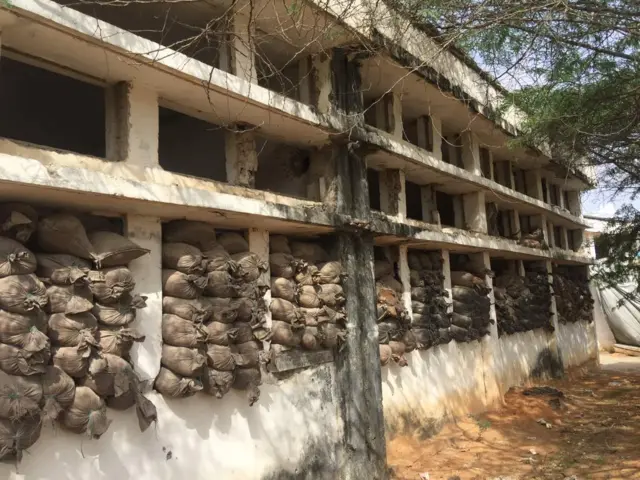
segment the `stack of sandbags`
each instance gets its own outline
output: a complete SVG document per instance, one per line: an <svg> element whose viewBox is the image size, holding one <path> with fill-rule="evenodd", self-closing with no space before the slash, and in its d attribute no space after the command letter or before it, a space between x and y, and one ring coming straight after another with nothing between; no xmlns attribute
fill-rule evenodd
<svg viewBox="0 0 640 480"><path fill-rule="evenodd" d="M389 260L374 260L374 275L376 282L376 297L377 313L378 335L381 365L386 366L391 359L400 366L408 365L405 355L416 348L416 342L411 329L410 319L404 307L402 300L403 287L394 274L394 266Z"/></svg>
<svg viewBox="0 0 640 480"><path fill-rule="evenodd" d="M563 269L557 267L553 275L553 285L559 322L564 324L582 321L589 322L593 321L593 307L594 301L589 289L588 279L586 275L578 271L572 270L569 266Z"/></svg>
<svg viewBox="0 0 640 480"><path fill-rule="evenodd" d="M526 273L524 277L513 274L505 274L497 276L494 281L494 290L496 314L499 334L511 334L541 328L552 331L551 314L551 295L547 273L543 270L532 270Z"/></svg>
<svg viewBox="0 0 640 480"><path fill-rule="evenodd" d="M451 322L447 298L448 292L444 289L443 260L440 252L409 252L408 257L410 272L411 295L412 305L412 329L419 349L427 349L433 346L447 343L451 340L450 331Z"/></svg>
<svg viewBox="0 0 640 480"><path fill-rule="evenodd" d="M43 310L47 303L46 287L36 278L36 256L19 241L27 242L33 230L34 217L21 214L22 209L13 210L5 206L9 210L1 214L5 221L0 228L2 232L13 237L0 236L0 459L20 459L22 451L35 443L39 437L42 420L41 410L44 398L42 376L47 370L47 365L50 359L50 343L45 333L47 329L46 320Z"/></svg>
<svg viewBox="0 0 640 480"><path fill-rule="evenodd" d="M538 328L542 328L548 331L553 331L551 303L552 299L548 273L544 267L539 269L532 269L525 274L525 294L521 297L519 307L523 315L525 327L529 330Z"/></svg>
<svg viewBox="0 0 640 480"><path fill-rule="evenodd" d="M498 275L494 280L494 288L495 306L498 330L499 335L508 334L512 334L520 331L524 331L519 312L520 300L523 296L525 289L523 277L513 274L506 274Z"/></svg>
<svg viewBox="0 0 640 480"><path fill-rule="evenodd" d="M481 272L474 272L467 270L451 270L453 313L451 319L452 324L450 328L451 337L458 342L466 342L475 340L489 334L489 326L492 322L490 316L490 299L486 296L490 293L491 289L487 287L485 279Z"/></svg>

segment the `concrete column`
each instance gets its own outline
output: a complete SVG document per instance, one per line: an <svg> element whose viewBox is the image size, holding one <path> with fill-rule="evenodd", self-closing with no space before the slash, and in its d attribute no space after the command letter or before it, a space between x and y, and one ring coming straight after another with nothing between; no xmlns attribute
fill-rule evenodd
<svg viewBox="0 0 640 480"><path fill-rule="evenodd" d="M559 247L566 250L570 249L569 244L569 239L567 229L566 227L560 227L560 243Z"/></svg>
<svg viewBox="0 0 640 480"><path fill-rule="evenodd" d="M526 273L524 265L524 261L520 260L516 260L517 272L517 273L520 277L524 277Z"/></svg>
<svg viewBox="0 0 640 480"><path fill-rule="evenodd" d="M549 247L552 248L556 247L555 242L555 234L553 225L551 222L547 222L547 228L549 240L548 243Z"/></svg>
<svg viewBox="0 0 640 480"><path fill-rule="evenodd" d="M435 190L432 185L421 186L422 219L425 222L437 225L441 225L440 216L438 210L437 211L436 194Z"/></svg>
<svg viewBox="0 0 640 480"><path fill-rule="evenodd" d="M412 311L411 291L410 276L410 270L408 262L408 249L406 245L400 245L398 255L398 270L400 281L402 284L403 289L402 298L403 304L411 319Z"/></svg>
<svg viewBox="0 0 640 480"><path fill-rule="evenodd" d="M577 252L581 253L585 255L589 255L591 254L590 250L587 246L585 240L584 229L575 229L570 232L570 237L571 243L570 247Z"/></svg>
<svg viewBox="0 0 640 480"><path fill-rule="evenodd" d="M239 127L232 127L234 130L227 130L225 133L225 156L227 181L229 184L242 186L253 188L255 185L255 177L258 167L258 160L254 135L254 130L241 131Z"/></svg>
<svg viewBox="0 0 640 480"><path fill-rule="evenodd" d="M394 169L381 172L380 177L380 205L383 212L389 215L396 217L402 222L406 218L407 211L406 200L406 192L405 175L403 171Z"/></svg>
<svg viewBox="0 0 640 480"><path fill-rule="evenodd" d="M325 53L314 54L312 58L313 81L311 86L313 89L311 97L315 101L315 105L320 113L327 114L332 112L332 104L331 100L333 88L332 83L331 57Z"/></svg>
<svg viewBox="0 0 640 480"><path fill-rule="evenodd" d="M454 195L453 198L454 220L455 228L465 229L467 224L465 216L465 209L462 195Z"/></svg>
<svg viewBox="0 0 640 480"><path fill-rule="evenodd" d="M492 338L497 339L498 337L497 320L495 306L495 298L493 290L493 277L487 273L485 276L485 282L487 286L492 289L488 296L490 300L490 319L494 322L490 327L490 334ZM469 254L469 257L473 265L479 270L491 271L491 259L488 252L482 252L480 253Z"/></svg>
<svg viewBox="0 0 640 480"><path fill-rule="evenodd" d="M387 118L388 132L392 134L392 136L399 139L403 138L402 102L402 92L395 90L384 95L387 113Z"/></svg>
<svg viewBox="0 0 640 480"><path fill-rule="evenodd" d="M554 330L554 331L548 333L549 349L551 357L551 372L554 377L558 377L562 376L564 369L562 358L561 349L558 340L559 320L558 322L557 306L553 286L553 267L551 261L544 261L545 267L548 274L549 287L551 294L551 320Z"/></svg>
<svg viewBox="0 0 640 480"><path fill-rule="evenodd" d="M564 209L568 209L568 207L569 206L565 205L564 191L561 187L558 187L558 201L559 207Z"/></svg>
<svg viewBox="0 0 640 480"><path fill-rule="evenodd" d="M525 176L526 188L527 195L539 200L544 201L543 195L541 173L541 169L534 169L525 172Z"/></svg>
<svg viewBox="0 0 640 480"><path fill-rule="evenodd" d="M448 250L442 250L441 253L443 261L442 267L443 269L443 277L444 275L443 286L444 290L448 293L445 298L448 305L448 311L449 313L453 311L452 286L451 272L450 253Z"/></svg>
<svg viewBox="0 0 640 480"><path fill-rule="evenodd" d="M332 156L333 152L333 147L324 147L324 148L312 150L310 155L309 182L307 188L308 199L328 203L336 202L334 197L335 191L331 188L332 181L335 177L335 167Z"/></svg>
<svg viewBox="0 0 640 480"><path fill-rule="evenodd" d="M462 156L464 169L476 175L480 176L482 175L480 159L479 146L476 136L470 132L466 132L461 135L462 145Z"/></svg>
<svg viewBox="0 0 640 480"><path fill-rule="evenodd" d="M269 232L265 230L254 228L250 228L247 233L247 238L249 246L249 251L259 256L267 264L267 269L257 280L258 285L263 285L269 287L263 296L264 310L262 316L265 328L271 328L272 324L272 316L269 307L271 300L270 282L269 253ZM270 341L264 341L263 346L265 351L270 350Z"/></svg>
<svg viewBox="0 0 640 480"><path fill-rule="evenodd" d="M231 13L229 24L230 30L229 40L231 65L231 73L251 83L258 84L257 73L255 58L255 47L254 43L255 27L255 19L250 17L249 10L245 11L244 7Z"/></svg>
<svg viewBox="0 0 640 480"><path fill-rule="evenodd" d="M313 93L314 79L313 58L308 56L298 60L298 79L299 83L298 87L299 95L298 99L299 101L308 105L314 105L314 97Z"/></svg>
<svg viewBox="0 0 640 480"><path fill-rule="evenodd" d="M442 125L440 117L430 112L431 131L432 137L432 152L434 157L438 160L442 161Z"/></svg>
<svg viewBox="0 0 640 480"><path fill-rule="evenodd" d="M106 138L106 158L111 161L122 161L138 166L155 166L159 164L158 154L159 132L159 110L157 93L135 83L122 82L107 88L105 96L106 106L105 132Z"/></svg>
<svg viewBox="0 0 640 480"><path fill-rule="evenodd" d="M548 246L550 243L550 236L554 233L548 231L548 225L547 220L545 215L531 215L530 218L530 222L532 229L540 228L542 231L544 240Z"/></svg>
<svg viewBox="0 0 640 480"><path fill-rule="evenodd" d="M420 116L416 119L417 137L417 142L419 147L428 151L433 152L437 149L434 148L435 142L434 144L433 126L430 117L426 116Z"/></svg>
<svg viewBox="0 0 640 480"><path fill-rule="evenodd" d="M568 205L565 206L572 214L577 216L581 216L581 210L580 191L568 191Z"/></svg>
<svg viewBox="0 0 640 480"><path fill-rule="evenodd" d="M485 192L481 191L463 195L464 212L466 227L469 231L480 233L487 233L488 229L486 215L486 209Z"/></svg>
<svg viewBox="0 0 640 480"><path fill-rule="evenodd" d="M515 239L520 239L522 235L521 227L520 222L520 218L519 214L517 210L509 210L509 214L511 226L511 234L517 238Z"/></svg>
<svg viewBox="0 0 640 480"><path fill-rule="evenodd" d="M146 297L146 307L137 311L134 327L145 336L145 341L141 343L134 343L131 352L132 364L142 380L154 380L159 372L162 347L162 232L160 219L156 217L149 217L130 214L125 217L125 235L138 245L149 250L149 254L130 262L129 268L132 273L136 283L134 293Z"/></svg>

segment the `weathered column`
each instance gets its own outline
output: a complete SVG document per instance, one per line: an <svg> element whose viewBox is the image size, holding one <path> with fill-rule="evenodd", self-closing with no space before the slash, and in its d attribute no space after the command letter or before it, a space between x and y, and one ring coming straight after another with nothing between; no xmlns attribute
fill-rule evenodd
<svg viewBox="0 0 640 480"><path fill-rule="evenodd" d="M298 99L299 101L308 105L315 105L313 90L314 82L314 76L313 59L310 55L302 58L298 62Z"/></svg>
<svg viewBox="0 0 640 480"><path fill-rule="evenodd" d="M108 88L105 95L105 111L106 158L111 161L121 161L140 166L158 166L159 118L158 96L156 92L147 89L137 83L121 82Z"/></svg>
<svg viewBox="0 0 640 480"><path fill-rule="evenodd" d="M459 195L454 195L453 198L454 220L455 228L464 229L466 228L465 209L464 207L463 196Z"/></svg>
<svg viewBox="0 0 640 480"><path fill-rule="evenodd" d="M548 275L549 287L551 294L551 320L553 327L553 332L548 333L550 357L551 357L551 363L550 367L552 375L555 377L563 376L564 368L562 359L561 348L558 341L558 335L559 323L558 319L557 308L553 286L553 266L551 261L545 261L544 263L546 271Z"/></svg>
<svg viewBox="0 0 640 480"><path fill-rule="evenodd" d="M267 268L257 280L258 285L270 286L269 249L269 231L256 228L250 228L247 233L247 238L249 246L249 251L258 255L261 260L265 261ZM268 287L262 298L264 302L265 310L263 314L263 318L266 328L271 328L272 322L272 316L269 307L271 300L271 291ZM263 344L265 350L269 350L270 346L270 342L266 341Z"/></svg>
<svg viewBox="0 0 640 480"><path fill-rule="evenodd" d="M581 210L580 191L567 191L568 200L568 204L566 207L573 215L577 216L581 216Z"/></svg>
<svg viewBox="0 0 640 480"><path fill-rule="evenodd" d="M461 135L462 145L462 156L464 169L476 175L481 176L482 174L480 159L479 145L475 134L470 132L466 132Z"/></svg>
<svg viewBox="0 0 640 480"><path fill-rule="evenodd" d="M432 185L421 186L422 221L429 223L432 223L436 225L441 225L440 216L437 208L436 195L436 191Z"/></svg>
<svg viewBox="0 0 640 480"><path fill-rule="evenodd" d="M407 212L406 197L406 190L405 175L402 170L393 169L395 170L385 170L380 173L380 202L381 210L388 215L396 217L400 221L406 219Z"/></svg>
<svg viewBox="0 0 640 480"><path fill-rule="evenodd" d="M567 229L566 227L561 226L560 229L560 245L557 246L565 250L570 248L569 245L569 241Z"/></svg>
<svg viewBox="0 0 640 480"><path fill-rule="evenodd" d="M311 97L318 111L325 114L331 113L333 106L331 97L333 88L332 83L331 56L325 53L313 55L312 60L313 75L311 89Z"/></svg>
<svg viewBox="0 0 640 480"><path fill-rule="evenodd" d="M463 195L464 213L466 226L470 231L480 233L487 233L488 229L487 225L486 212L485 192L483 191Z"/></svg>
<svg viewBox="0 0 640 480"><path fill-rule="evenodd" d="M526 191L528 195L534 198L539 200L544 201L543 194L541 174L541 169L534 169L525 172Z"/></svg>
<svg viewBox="0 0 640 480"><path fill-rule="evenodd" d="M238 8L232 7L227 17L226 28L229 32L225 35L226 39L220 46L220 57L219 64L221 69L233 74L251 83L257 83L257 71L255 63L255 47L254 43L255 27L255 19L250 17L250 12L248 6Z"/></svg>
<svg viewBox="0 0 640 480"><path fill-rule="evenodd" d="M544 241L548 246L550 243L550 238L553 234L553 231L549 232L548 229L548 225L546 215L531 215L530 218L530 224L533 230L534 229L540 228L542 232Z"/></svg>
<svg viewBox="0 0 640 480"><path fill-rule="evenodd" d="M555 233L553 225L551 222L547 222L547 226L548 236L549 237L548 242L547 241L549 247L552 248L556 247L555 240Z"/></svg>
<svg viewBox="0 0 640 480"><path fill-rule="evenodd" d="M255 185L255 178L258 167L258 159L255 142L254 129L243 130L241 126L229 126L230 130L225 131L225 155L227 182L232 185L238 185L253 188Z"/></svg>
<svg viewBox="0 0 640 480"><path fill-rule="evenodd" d="M398 247L398 274L403 288L402 299L405 309L411 319L412 311L411 291L410 274L410 270L408 262L408 248L405 244Z"/></svg>
<svg viewBox="0 0 640 480"><path fill-rule="evenodd" d="M434 126L434 120L428 116L420 116L416 119L417 137L417 142L419 147L433 153L439 159L441 159L441 155L440 148L435 148L435 144L439 146L439 142L436 142L436 134ZM440 129L438 129L437 134L439 137L440 133Z"/></svg>
<svg viewBox="0 0 640 480"><path fill-rule="evenodd" d="M443 268L443 287L447 294L445 297L445 301L447 302L448 306L447 310L449 313L453 311L452 284L451 272L450 253L448 250L442 250L441 254L443 262L442 264Z"/></svg>

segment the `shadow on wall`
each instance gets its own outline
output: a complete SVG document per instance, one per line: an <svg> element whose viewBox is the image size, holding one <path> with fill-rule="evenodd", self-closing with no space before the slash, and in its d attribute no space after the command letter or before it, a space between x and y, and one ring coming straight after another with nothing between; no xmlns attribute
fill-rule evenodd
<svg viewBox="0 0 640 480"><path fill-rule="evenodd" d="M560 350L560 354L565 368L569 368L581 365L587 362L597 359L598 355L597 343L595 333L595 322L590 323L582 321L573 323L559 324L557 333Z"/></svg>
<svg viewBox="0 0 640 480"><path fill-rule="evenodd" d="M114 421L105 435L96 441L55 428L46 427L39 441L27 452L19 466L0 465L0 478L13 480L22 479L93 480L104 479L173 480L182 478L249 479L335 479L337 466L336 449L341 437L335 393L333 365L325 365L298 373L285 381L262 386L260 402L249 408L245 394L233 391L220 400L201 394L185 399L167 399L154 392L148 395L157 407L159 419L156 427L140 433L134 411L120 412L109 410L109 415Z"/></svg>

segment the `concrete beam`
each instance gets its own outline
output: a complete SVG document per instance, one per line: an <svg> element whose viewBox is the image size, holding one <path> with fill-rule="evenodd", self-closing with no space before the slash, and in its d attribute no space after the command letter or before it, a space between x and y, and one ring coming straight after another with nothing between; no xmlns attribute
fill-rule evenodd
<svg viewBox="0 0 640 480"><path fill-rule="evenodd" d="M240 130L227 130L225 133L225 155L227 182L232 185L236 185L255 188L255 178L258 167L258 159L253 130L242 131Z"/></svg>
<svg viewBox="0 0 640 480"><path fill-rule="evenodd" d="M462 145L462 156L464 169L475 175L482 176L480 157L479 146L476 136L471 132L465 132L461 135Z"/></svg>
<svg viewBox="0 0 640 480"><path fill-rule="evenodd" d="M105 100L105 107L106 117L105 122L106 158L111 161L124 162L145 167L159 165L158 151L159 137L159 110L157 93L147 89L136 83L121 82L106 89Z"/></svg>
<svg viewBox="0 0 640 480"><path fill-rule="evenodd" d="M406 197L406 188L405 175L402 170L385 170L380 173L380 204L382 212L392 216L397 217L400 222L406 219L407 212Z"/></svg>
<svg viewBox="0 0 640 480"><path fill-rule="evenodd" d="M488 229L486 214L486 207L485 192L481 191L463 195L464 213L466 228L472 232L481 233L487 233Z"/></svg>

